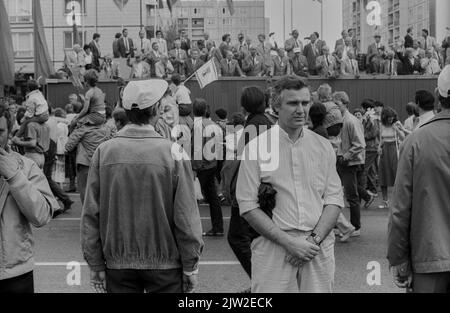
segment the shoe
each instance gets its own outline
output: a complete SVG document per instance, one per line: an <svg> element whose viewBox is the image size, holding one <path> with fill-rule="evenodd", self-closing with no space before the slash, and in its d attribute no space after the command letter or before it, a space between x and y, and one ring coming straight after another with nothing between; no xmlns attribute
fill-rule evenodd
<svg viewBox="0 0 450 313"><path fill-rule="evenodd" d="M71 200L70 200L68 201L65 203L64 202L64 206L63 213L65 213L73 208L71 206L75 203Z"/></svg>
<svg viewBox="0 0 450 313"><path fill-rule="evenodd" d="M378 207L378 209L383 210L389 209L389 203L388 201L384 201L383 204Z"/></svg>
<svg viewBox="0 0 450 313"><path fill-rule="evenodd" d="M222 237L224 236L224 232L216 232L211 230L211 231L204 233L203 234L204 237Z"/></svg>
<svg viewBox="0 0 450 313"><path fill-rule="evenodd" d="M352 228L351 230L344 234L342 236L340 240L341 243L346 243L355 232L355 228Z"/></svg>
<svg viewBox="0 0 450 313"><path fill-rule="evenodd" d="M370 195L370 199L365 203L364 208L365 209L369 209L370 207L373 203L375 199L375 196L373 194L369 193L368 194Z"/></svg>
<svg viewBox="0 0 450 313"><path fill-rule="evenodd" d="M355 230L350 236L351 238L360 237L361 235L361 230Z"/></svg>

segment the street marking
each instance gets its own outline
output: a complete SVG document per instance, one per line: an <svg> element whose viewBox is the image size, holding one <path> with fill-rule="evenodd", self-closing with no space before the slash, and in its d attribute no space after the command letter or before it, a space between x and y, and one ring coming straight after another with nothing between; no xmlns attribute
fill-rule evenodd
<svg viewBox="0 0 450 313"><path fill-rule="evenodd" d="M53 219L52 221L81 221L81 218L55 218L57 219ZM202 217L201 220L210 220L210 217ZM232 218L230 217L225 217L222 219L226 220L230 220Z"/></svg>
<svg viewBox="0 0 450 313"><path fill-rule="evenodd" d="M231 266L240 265L240 263L236 261L203 261L205 262L200 262L199 265L206 266ZM71 262L38 262L40 263L35 263L35 266L42 267L55 267L66 266ZM87 266L89 265L85 262L79 262L80 267L81 266Z"/></svg>

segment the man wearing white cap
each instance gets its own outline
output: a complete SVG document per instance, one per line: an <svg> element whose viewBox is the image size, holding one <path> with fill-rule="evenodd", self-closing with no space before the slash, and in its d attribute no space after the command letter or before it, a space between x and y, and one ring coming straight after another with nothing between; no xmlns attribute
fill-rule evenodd
<svg viewBox="0 0 450 313"><path fill-rule="evenodd" d="M401 288L406 288L415 293L445 293L450 291L450 195L449 191L450 180L450 64L442 72L438 80L438 88L441 111L438 115L409 136L404 144L400 157L390 219L388 249L388 257L396 285Z"/></svg>
<svg viewBox="0 0 450 313"><path fill-rule="evenodd" d="M185 154L182 159L171 151L180 151L178 146L163 138L156 132L153 126L157 119L158 107L168 88L168 83L163 80L131 81L123 92L123 105L130 123L120 131L115 138L101 145L94 155L87 185L86 200L83 208L81 226L82 248L84 256L91 270L91 284L97 292L124 293L171 293L192 292L197 284L198 264L203 247L201 223L195 196L193 172Z"/></svg>

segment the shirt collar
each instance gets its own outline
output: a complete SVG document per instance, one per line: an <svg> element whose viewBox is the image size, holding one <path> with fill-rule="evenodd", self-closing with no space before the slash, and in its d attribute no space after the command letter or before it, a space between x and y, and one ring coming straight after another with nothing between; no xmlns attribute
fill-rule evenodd
<svg viewBox="0 0 450 313"><path fill-rule="evenodd" d="M435 115L433 111L429 111L431 112L428 112L419 117L419 123L418 127L420 127L435 117Z"/></svg>
<svg viewBox="0 0 450 313"><path fill-rule="evenodd" d="M121 130L117 133L117 137L128 138L158 138L162 137L155 131L155 128L151 125L142 125L142 126L134 124L128 124Z"/></svg>

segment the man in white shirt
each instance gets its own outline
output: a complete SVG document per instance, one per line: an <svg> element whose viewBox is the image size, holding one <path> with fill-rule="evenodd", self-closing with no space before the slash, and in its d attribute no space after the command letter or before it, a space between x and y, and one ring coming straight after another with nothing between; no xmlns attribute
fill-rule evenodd
<svg viewBox="0 0 450 313"><path fill-rule="evenodd" d="M240 168L236 191L241 214L261 236L252 242L252 293L291 293L295 292L324 293L332 292L335 271L334 248L335 237L332 231L340 212L340 208L344 206L342 185L336 170L336 157L330 142L305 128L312 99L307 85L297 77L287 76L278 81L275 87L275 92L279 101L273 105L279 113L279 124L249 143L246 148ZM277 193L275 207L272 218L262 211L258 203L258 190L262 183L271 184ZM274 151L264 152L269 140L278 144Z"/></svg>
<svg viewBox="0 0 450 313"><path fill-rule="evenodd" d="M418 129L427 123L435 117L434 108L435 110L435 98L431 92L423 90L420 90L416 92L416 96L415 100L419 111L419 122L416 128L417 129Z"/></svg>
<svg viewBox="0 0 450 313"><path fill-rule="evenodd" d="M135 45L138 50L142 55L146 55L149 54L152 49L150 40L146 38L146 32L145 30L141 30L139 33L139 38L135 44Z"/></svg>

